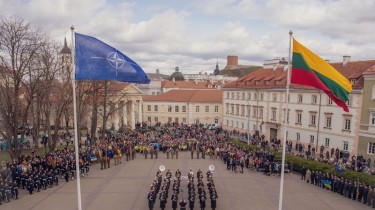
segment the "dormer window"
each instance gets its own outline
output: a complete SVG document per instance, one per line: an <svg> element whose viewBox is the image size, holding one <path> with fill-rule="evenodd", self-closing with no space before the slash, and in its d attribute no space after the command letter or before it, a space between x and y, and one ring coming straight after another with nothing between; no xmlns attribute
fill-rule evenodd
<svg viewBox="0 0 375 210"><path fill-rule="evenodd" d="M277 79L275 82L275 85L279 85L280 83L279 79L278 81Z"/></svg>
<svg viewBox="0 0 375 210"><path fill-rule="evenodd" d="M265 85L269 85L269 81L265 81Z"/></svg>
<svg viewBox="0 0 375 210"><path fill-rule="evenodd" d="M351 83L353 84L356 84L356 79L351 79Z"/></svg>
<svg viewBox="0 0 375 210"><path fill-rule="evenodd" d="M258 85L259 83L259 81L255 81L255 85Z"/></svg>

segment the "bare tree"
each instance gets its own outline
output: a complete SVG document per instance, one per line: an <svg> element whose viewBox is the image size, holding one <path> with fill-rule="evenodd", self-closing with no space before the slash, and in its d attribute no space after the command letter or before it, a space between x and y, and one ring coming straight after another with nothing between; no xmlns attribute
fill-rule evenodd
<svg viewBox="0 0 375 210"><path fill-rule="evenodd" d="M20 125L20 119L22 119L22 106L21 102L24 92L22 88L25 77L36 56L38 51L43 43L44 39L38 31L32 29L29 23L25 23L22 19L10 18L2 18L0 21L0 65L2 70L0 80L1 80L0 91L1 95L3 96L0 102L0 113L5 125L5 131L0 131L0 134L7 140L8 150L12 159L16 158L20 155L21 151L18 140L18 129Z"/></svg>

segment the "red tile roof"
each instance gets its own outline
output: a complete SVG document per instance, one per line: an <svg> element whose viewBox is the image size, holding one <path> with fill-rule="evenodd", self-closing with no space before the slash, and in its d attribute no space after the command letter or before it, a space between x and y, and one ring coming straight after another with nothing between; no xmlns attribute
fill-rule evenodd
<svg viewBox="0 0 375 210"><path fill-rule="evenodd" d="M258 69L251 73L235 81L229 83L224 86L224 88L257 88L261 89L280 88L285 88L287 81L287 71L283 67L279 67L275 69L266 69L262 68ZM363 88L363 79L362 75L375 70L375 60L370 60L366 61L357 61L349 62L343 66L342 63L330 63L334 67L346 77L350 80L355 79L357 83L353 84L353 88L358 89ZM315 89L308 86L291 84L290 88Z"/></svg>
<svg viewBox="0 0 375 210"><path fill-rule="evenodd" d="M152 96L154 95L144 95L143 97L143 101L170 102L186 102L207 103L221 103L223 95L221 90L217 90L216 89L212 90L172 90L167 92L160 95Z"/></svg>
<svg viewBox="0 0 375 210"><path fill-rule="evenodd" d="M375 65L371 67L364 72L363 75L370 75L375 74Z"/></svg>

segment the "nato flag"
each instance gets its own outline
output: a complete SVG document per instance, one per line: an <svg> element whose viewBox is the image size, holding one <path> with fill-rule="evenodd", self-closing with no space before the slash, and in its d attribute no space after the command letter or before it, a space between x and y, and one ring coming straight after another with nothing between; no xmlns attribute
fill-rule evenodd
<svg viewBox="0 0 375 210"><path fill-rule="evenodd" d="M75 80L103 80L127 82L148 84L150 81L141 67L131 59L114 48L103 42L93 37L77 33L75 33L75 53L76 59Z"/></svg>

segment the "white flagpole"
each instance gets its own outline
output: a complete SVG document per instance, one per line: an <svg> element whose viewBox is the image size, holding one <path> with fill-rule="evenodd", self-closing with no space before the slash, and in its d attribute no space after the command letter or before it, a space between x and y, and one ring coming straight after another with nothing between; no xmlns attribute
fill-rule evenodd
<svg viewBox="0 0 375 210"><path fill-rule="evenodd" d="M73 98L73 102L74 122L74 130L75 150L76 167L77 187L77 192L78 206L78 210L82 210L81 191L80 180L79 159L79 152L78 141L79 143L78 134L77 115L76 94L75 70L75 48L74 31L74 27L72 24L71 29L72 50L71 56L72 60L71 64L72 66L72 76Z"/></svg>
<svg viewBox="0 0 375 210"><path fill-rule="evenodd" d="M288 64L287 81L286 90L285 107L284 126L284 135L282 151L282 156L281 175L280 187L279 198L279 210L282 210L283 200L284 177L285 165L286 142L288 126L287 121L288 112L289 96L290 76L291 66L290 64L291 60L292 40L292 36L293 32L291 30L289 33L290 37L289 44L289 51Z"/></svg>

